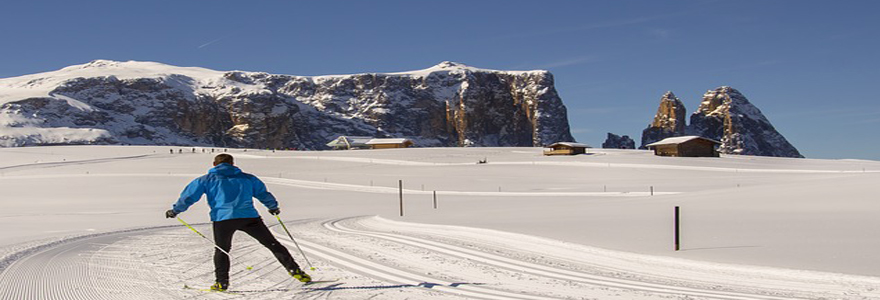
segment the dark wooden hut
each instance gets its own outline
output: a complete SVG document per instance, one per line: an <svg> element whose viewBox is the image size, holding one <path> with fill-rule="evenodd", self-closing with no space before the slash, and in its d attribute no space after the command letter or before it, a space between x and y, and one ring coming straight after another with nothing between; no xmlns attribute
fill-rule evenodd
<svg viewBox="0 0 880 300"><path fill-rule="evenodd" d="M571 142L558 142L547 146L544 152L544 155L569 155L586 154L586 148L592 148L586 144L575 143Z"/></svg>
<svg viewBox="0 0 880 300"><path fill-rule="evenodd" d="M710 139L697 136L681 136L668 138L657 142L646 145L647 148L653 150L655 155L662 156L685 157L718 157L719 155L716 146L721 144L720 142Z"/></svg>
<svg viewBox="0 0 880 300"><path fill-rule="evenodd" d="M412 140L405 138L376 138L371 140L365 143L372 148L370 149L380 149L403 148L407 148L413 146L414 142Z"/></svg>

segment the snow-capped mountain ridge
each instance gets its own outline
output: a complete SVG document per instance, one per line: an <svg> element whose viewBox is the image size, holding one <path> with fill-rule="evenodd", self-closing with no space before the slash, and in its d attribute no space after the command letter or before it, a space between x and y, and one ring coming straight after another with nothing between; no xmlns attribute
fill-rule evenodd
<svg viewBox="0 0 880 300"><path fill-rule="evenodd" d="M339 135L366 135L408 137L416 139L420 146L532 146L562 140L571 140L565 108L555 91L552 75L546 71L503 71L480 69L453 62L444 62L426 69L399 73L368 73L347 75L301 76L269 74L264 72L220 71L194 67L180 67L151 62L98 60L50 72L0 79L0 146L77 143L179 144L194 144L286 148L322 148L326 142ZM99 133L86 136L68 134L73 129Z"/></svg>

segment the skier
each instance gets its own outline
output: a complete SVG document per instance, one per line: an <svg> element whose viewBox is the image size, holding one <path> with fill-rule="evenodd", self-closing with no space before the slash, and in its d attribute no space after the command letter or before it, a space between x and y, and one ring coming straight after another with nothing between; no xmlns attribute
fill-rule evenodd
<svg viewBox="0 0 880 300"><path fill-rule="evenodd" d="M271 251L292 277L307 284L312 278L301 270L286 248L277 241L263 222L253 204L253 198L257 198L273 216L281 213L274 195L267 191L265 184L254 175L244 173L234 165L233 157L228 154L219 154L214 158L213 167L206 175L196 178L183 191L179 199L166 214L166 218L174 218L200 199L203 194L207 195L207 201L211 208L210 215L213 225L214 240L217 246L228 253L231 248L232 239L235 231L241 230L257 240ZM219 249L215 249L214 258L216 282L209 289L223 292L228 289L230 262L228 255Z"/></svg>

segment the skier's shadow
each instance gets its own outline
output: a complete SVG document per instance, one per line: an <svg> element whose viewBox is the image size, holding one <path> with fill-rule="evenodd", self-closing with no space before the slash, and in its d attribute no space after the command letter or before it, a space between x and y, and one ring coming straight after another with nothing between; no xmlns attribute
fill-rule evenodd
<svg viewBox="0 0 880 300"><path fill-rule="evenodd" d="M343 283L338 283L323 287L309 288L305 288L306 291L325 291L348 290L367 290L390 289L410 288L421 287L430 289L436 286L440 286L457 287L463 285L484 285L484 283L454 283L447 285L435 283L424 282L417 284L386 285L366 286L343 286Z"/></svg>

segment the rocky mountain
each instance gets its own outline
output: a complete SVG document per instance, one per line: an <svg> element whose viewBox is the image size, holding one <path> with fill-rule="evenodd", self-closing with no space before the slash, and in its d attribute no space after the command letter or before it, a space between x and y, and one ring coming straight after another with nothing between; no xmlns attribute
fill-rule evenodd
<svg viewBox="0 0 880 300"><path fill-rule="evenodd" d="M475 68L452 62L445 62L424 70L396 73L376 73L308 77L237 71L223 72L200 68L173 66L151 62L97 60L51 72L0 79L0 146L15 146L61 144L157 144L206 145L235 147L324 149L327 142L340 135L406 137L414 140L418 146L538 146L558 141L573 141L569 128L566 109L556 91L552 74L546 71L500 71Z"/></svg>
<svg viewBox="0 0 880 300"><path fill-rule="evenodd" d="M695 135L719 141L723 144L718 149L720 153L764 156L787 157L803 157L772 125L766 117L737 90L726 86L722 86L704 94L701 104L697 110L691 116L689 125L685 125L686 110L682 102L669 91L661 99L660 106L653 122L643 131L641 148L648 144L670 137L689 135Z"/></svg>
<svg viewBox="0 0 880 300"><path fill-rule="evenodd" d="M645 150L645 145L670 137L686 135L686 109L683 103L672 92L668 91L661 98L659 107L653 121L647 128L643 130L642 135L640 148Z"/></svg>
<svg viewBox="0 0 880 300"><path fill-rule="evenodd" d="M635 149L635 143L633 139L626 135L620 136L612 133L608 133L607 136L606 141L602 143L602 148L611 149Z"/></svg>
<svg viewBox="0 0 880 300"><path fill-rule="evenodd" d="M723 142L719 149L719 153L782 157L803 157L796 148L789 143L773 126L757 107L750 103L747 98L734 88L723 86L705 93L700 106L691 116L689 133L713 139Z"/></svg>

